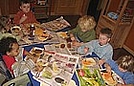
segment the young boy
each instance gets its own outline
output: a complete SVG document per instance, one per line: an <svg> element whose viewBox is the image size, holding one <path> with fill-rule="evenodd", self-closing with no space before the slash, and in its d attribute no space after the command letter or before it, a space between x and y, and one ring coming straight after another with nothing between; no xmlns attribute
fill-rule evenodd
<svg viewBox="0 0 134 86"><path fill-rule="evenodd" d="M104 64L103 64L107 71L107 72L111 72L112 69L117 75L118 75L122 78L125 84L124 85L122 84L118 84L115 86L134 86L134 73L133 75L134 69L133 70L134 66L134 57L125 55L126 56L123 56L119 57L116 61L110 60L105 61Z"/></svg>
<svg viewBox="0 0 134 86"><path fill-rule="evenodd" d="M30 7L30 2L27 1L29 0L21 0L20 3L20 11L15 15L14 19L14 23L18 25L18 24L22 24L33 23L38 23L38 22L33 14L33 12L31 12Z"/></svg>
<svg viewBox="0 0 134 86"><path fill-rule="evenodd" d="M20 53L24 55L28 55L31 56L30 53L24 50L25 51L20 52L21 48L20 49L16 39L12 37L3 37L0 41L0 53L2 54L2 58L4 61L8 69L12 74L13 75L14 75L13 68L12 70L12 65L16 63L17 60L18 62L20 58L23 58L21 57L17 58L18 55L20 55Z"/></svg>
<svg viewBox="0 0 134 86"><path fill-rule="evenodd" d="M80 46L82 43L83 41L85 43L90 41L96 38L95 36L95 32L94 27L95 29L96 23L94 17L86 15L82 16L80 19L79 17L78 24L76 27L76 28L73 29L68 31L68 33L69 33L74 46Z"/></svg>
<svg viewBox="0 0 134 86"><path fill-rule="evenodd" d="M92 54L93 51L98 57L100 57L102 59L108 60L106 59L112 59L113 53L113 49L111 45L109 43L110 39L112 35L112 30L108 28L102 28L100 31L99 38L95 40L93 40L89 42L84 44L78 48L78 53L86 55Z"/></svg>

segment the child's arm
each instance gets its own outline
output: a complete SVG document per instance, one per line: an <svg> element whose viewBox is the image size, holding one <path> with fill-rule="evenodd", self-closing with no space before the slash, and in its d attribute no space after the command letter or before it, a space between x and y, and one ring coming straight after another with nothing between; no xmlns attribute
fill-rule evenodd
<svg viewBox="0 0 134 86"><path fill-rule="evenodd" d="M19 22L19 24L23 23L27 18L28 17L24 14L21 18Z"/></svg>

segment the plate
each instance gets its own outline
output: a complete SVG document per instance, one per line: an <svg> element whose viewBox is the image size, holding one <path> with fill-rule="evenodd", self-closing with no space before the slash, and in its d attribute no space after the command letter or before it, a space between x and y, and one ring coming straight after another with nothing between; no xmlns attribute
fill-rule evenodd
<svg viewBox="0 0 134 86"><path fill-rule="evenodd" d="M33 47L30 52L32 54L39 55L43 54L44 49L42 48L37 47Z"/></svg>
<svg viewBox="0 0 134 86"><path fill-rule="evenodd" d="M11 32L12 34L18 36L16 35L20 35L19 34L21 30L22 29L18 26L14 26L11 28Z"/></svg>
<svg viewBox="0 0 134 86"><path fill-rule="evenodd" d="M59 32L57 33L60 37L65 38L67 38L68 37L66 33L67 32Z"/></svg>
<svg viewBox="0 0 134 86"><path fill-rule="evenodd" d="M85 66L91 66L96 65L96 61L92 58L84 58L82 61L82 65Z"/></svg>
<svg viewBox="0 0 134 86"><path fill-rule="evenodd" d="M102 73L102 77L107 84L111 86L112 84L112 86L117 84L118 83L124 84L124 82L120 76L118 76L112 69L112 73L110 74L106 72L100 72ZM106 71L105 68L104 71Z"/></svg>

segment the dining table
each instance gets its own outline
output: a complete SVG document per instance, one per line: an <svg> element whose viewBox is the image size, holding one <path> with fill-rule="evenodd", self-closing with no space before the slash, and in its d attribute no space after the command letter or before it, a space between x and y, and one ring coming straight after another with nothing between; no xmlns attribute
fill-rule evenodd
<svg viewBox="0 0 134 86"><path fill-rule="evenodd" d="M31 33L30 25L32 25L33 24L25 25L20 25L20 27L17 31L18 33L18 30L22 32L23 36L22 34L21 37L19 33L16 34L16 27L15 25L15 30L13 27L11 32L18 37L19 35L19 40L18 42L20 46L22 48L30 53L36 48L37 49L41 49L42 52L45 52L39 56L42 57L43 57L44 53L49 53L49 56L54 58L55 61L57 61L57 62L53 62L52 67L58 64L58 65L60 68L60 72L57 72L59 73L55 75L57 76L57 75L65 79L67 80L60 80L60 84L58 79L57 82L59 83L53 82L55 84L51 84L51 82L53 80L51 76L47 76L47 79L41 76L36 77L35 73L33 73L33 69L32 69L28 72L27 73L31 82L32 82L32 86L43 86L42 83L46 83L47 85L44 86L69 86L65 84L68 84L70 80L74 82L73 86L81 86L81 77L82 75L78 73L82 70L81 69L86 72L91 69L92 69L91 71L97 71L96 76L98 79L95 81L100 80L102 80L100 84L104 84L104 82L102 78L100 74L100 68L104 68L101 66L99 66L98 62L100 58L93 52L91 54L84 56L86 55L80 55L77 51L77 49L78 47L73 46L71 41L67 39L69 38L69 37L67 33L68 30L71 29L69 24L68 23L68 22L61 18L59 18L55 20L47 23L43 23L42 25L36 24L34 29L33 28ZM83 69L82 63L83 59L86 63L86 59L90 59L91 58L93 59L95 64L89 67L88 66L88 70ZM23 60L26 60L27 56L23 56ZM45 71L51 69L49 68L41 71L39 72ZM89 81L91 80L87 80L87 77L84 77L84 80ZM46 60L50 63L49 59ZM55 79L55 81L56 81L56 77L54 75ZM84 82L88 84L90 83L88 82ZM90 74L93 76L95 75L94 74ZM45 68L46 68L46 62L45 64ZM87 76L91 76L89 75L87 74ZM54 22L55 24L55 25L53 24ZM23 27L27 26L26 27L26 28ZM36 54L36 53L37 52L33 53ZM34 62L37 63L37 62L38 61ZM53 67L52 70L54 70ZM60 23L58 22L61 21ZM51 60L53 61L52 58ZM42 65L43 66L44 68L44 65ZM28 33L27 31L28 29ZM46 78L46 74L45 76ZM93 78L95 79L97 78ZM60 27L57 27L58 26ZM95 67L95 70L94 69ZM60 75L61 73L61 76Z"/></svg>
<svg viewBox="0 0 134 86"><path fill-rule="evenodd" d="M44 48L45 45L51 45L49 43L39 43L39 44L33 44L28 46L24 46L23 48L24 48L24 50L29 51L34 47L38 47L38 48ZM35 77L34 78L33 77L34 76L31 71L28 72L28 74L33 86L40 86L41 83L38 80L35 79ZM70 80L74 80L75 81L75 86L80 86L80 84L77 76L76 71L73 72L73 75L72 78ZM86 58L100 58L95 53L92 53L92 55L87 55ZM79 63L78 62L76 68L78 68L79 67ZM25 55L24 58L25 58ZM76 70L76 69L75 70Z"/></svg>

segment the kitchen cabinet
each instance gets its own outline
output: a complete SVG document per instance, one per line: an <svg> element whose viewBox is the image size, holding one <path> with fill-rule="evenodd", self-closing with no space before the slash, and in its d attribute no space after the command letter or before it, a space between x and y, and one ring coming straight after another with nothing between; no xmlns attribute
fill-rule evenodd
<svg viewBox="0 0 134 86"><path fill-rule="evenodd" d="M11 17L14 13L15 15L19 9L19 0L12 0L14 1L10 0L0 0L0 4L1 12L2 15L11 15Z"/></svg>
<svg viewBox="0 0 134 86"><path fill-rule="evenodd" d="M113 32L113 35L110 42L111 44L114 48L114 49L118 48L122 48L126 38L127 37L130 30L133 22L134 12L134 0L115 0L117 1L113 0L105 0L104 3L104 7L100 15L100 16L96 30L96 34L98 35L100 30L105 27L106 27L110 28Z"/></svg>
<svg viewBox="0 0 134 86"><path fill-rule="evenodd" d="M83 15L87 13L88 5L90 0L55 0L51 3L53 4L51 5L55 7L52 7L53 13L55 15Z"/></svg>
<svg viewBox="0 0 134 86"><path fill-rule="evenodd" d="M134 57L134 37L133 39L134 35L134 20L133 18L133 23L130 30L128 35L123 46L123 48L133 55Z"/></svg>
<svg viewBox="0 0 134 86"><path fill-rule="evenodd" d="M34 10L34 11L36 18L43 18L47 17L51 14L52 15L83 15L87 14L88 7L90 0L45 0L49 2L45 5L35 5L33 6ZM0 7L3 15L9 15L13 17L15 13L16 14L18 12L19 8L19 0L0 0ZM30 0L32 1L34 0Z"/></svg>
<svg viewBox="0 0 134 86"><path fill-rule="evenodd" d="M33 8L34 14L36 18L37 19L44 19L49 17L51 12L51 0L44 0L44 4L42 5L37 3L33 5Z"/></svg>

